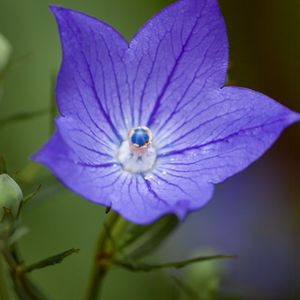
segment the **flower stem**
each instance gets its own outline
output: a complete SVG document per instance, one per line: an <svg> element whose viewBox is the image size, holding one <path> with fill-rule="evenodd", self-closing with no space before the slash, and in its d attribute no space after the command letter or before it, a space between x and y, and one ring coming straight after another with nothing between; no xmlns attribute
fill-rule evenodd
<svg viewBox="0 0 300 300"><path fill-rule="evenodd" d="M111 235L117 224L120 220L120 216L115 212L111 212L109 217L101 231L99 239L97 243L96 252L95 259L94 257L93 267L91 275L86 300L96 300L100 294L101 289L103 280L106 276L107 272L111 265L110 258L113 254L113 243Z"/></svg>
<svg viewBox="0 0 300 300"><path fill-rule="evenodd" d="M15 290L19 298L23 300L44 300L46 299L36 287L32 283L28 277L22 271L22 267L18 256L15 247L11 249L5 247L3 251L3 256L9 267L12 280L13 281Z"/></svg>
<svg viewBox="0 0 300 300"><path fill-rule="evenodd" d="M100 294L103 280L106 274L107 270L107 268L103 268L102 266L98 266L93 272L93 279L92 279L88 293L87 299L89 300L93 300L98 299L98 297Z"/></svg>
<svg viewBox="0 0 300 300"><path fill-rule="evenodd" d="M1 256L0 259L0 299L12 300L12 296L10 286L10 282L7 275L7 270L5 262Z"/></svg>

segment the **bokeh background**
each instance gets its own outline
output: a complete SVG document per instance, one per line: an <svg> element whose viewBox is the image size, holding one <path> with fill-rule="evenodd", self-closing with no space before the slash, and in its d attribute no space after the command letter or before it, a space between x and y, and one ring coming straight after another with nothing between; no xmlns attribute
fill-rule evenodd
<svg viewBox="0 0 300 300"><path fill-rule="evenodd" d="M162 0L25 0L0 0L0 31L11 43L13 50L11 60L12 66L3 79L4 94L0 102L0 120L18 113L39 111L36 117L0 126L0 152L5 155L10 172L16 173L25 191L32 191L38 183L43 182L42 192L23 210L23 221L31 231L21 240L21 249L24 259L29 263L72 247L81 248L80 254L68 258L63 264L34 272L31 276L51 298L59 300L82 299L87 283L93 248L100 227L105 217L104 208L79 198L61 186L44 168L30 162L29 157L47 140L53 129L53 95L55 75L58 71L61 58L60 45L55 21L48 8L48 4L56 4L82 11L108 22L129 39L146 20L172 1ZM237 254L239 259L232 261L213 263L189 267L180 272L132 273L117 268L113 269L106 280L103 299L179 299L180 289L173 278L175 276L204 291L201 299L209 299L213 293L204 293L208 289L215 291L215 299L300 299L300 123L287 129L268 153L246 170L218 186L214 197L206 207L190 216L151 259L156 262L189 257L198 253L214 253ZM263 92L296 111L300 112L300 0L219 0L226 21L230 44L230 55L229 84L247 87ZM180 299L190 299L183 292Z"/></svg>

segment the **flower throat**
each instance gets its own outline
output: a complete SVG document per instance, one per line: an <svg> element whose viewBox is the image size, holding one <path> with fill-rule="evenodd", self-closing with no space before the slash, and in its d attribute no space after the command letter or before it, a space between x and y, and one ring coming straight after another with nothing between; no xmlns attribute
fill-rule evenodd
<svg viewBox="0 0 300 300"><path fill-rule="evenodd" d="M153 138L151 130L145 126L140 126L131 129L128 134L128 139L123 142L120 147L117 156L117 158L122 165L123 169L131 173L143 173L147 172L151 170L156 160L156 151L152 144Z"/></svg>

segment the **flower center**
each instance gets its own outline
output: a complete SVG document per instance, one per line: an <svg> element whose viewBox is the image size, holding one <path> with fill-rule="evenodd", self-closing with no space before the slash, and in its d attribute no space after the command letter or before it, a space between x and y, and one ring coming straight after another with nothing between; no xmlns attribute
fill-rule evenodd
<svg viewBox="0 0 300 300"><path fill-rule="evenodd" d="M146 127L138 127L130 130L128 135L128 139L132 152L136 154L141 154L145 153L151 144L152 142L152 133L150 129Z"/></svg>
<svg viewBox="0 0 300 300"><path fill-rule="evenodd" d="M117 154L117 158L122 165L123 169L127 171L132 173L136 173L147 172L152 168L155 163L156 159L156 151L152 143L153 138L152 133L150 129L144 126L139 126L130 130L128 134L128 139L124 141L121 145Z"/></svg>

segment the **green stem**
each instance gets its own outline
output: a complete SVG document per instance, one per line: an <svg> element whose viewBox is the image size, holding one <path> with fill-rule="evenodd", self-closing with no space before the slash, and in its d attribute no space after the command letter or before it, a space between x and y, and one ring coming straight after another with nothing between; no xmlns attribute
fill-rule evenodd
<svg viewBox="0 0 300 300"><path fill-rule="evenodd" d="M11 228L7 228L1 233L0 240L0 254L2 254L4 260L8 268L13 286L16 293L19 299L24 300L44 300L45 298L33 284L27 276L22 270L22 261L20 258L15 245L9 245L9 238L11 234ZM10 223L6 223L6 225L10 226Z"/></svg>
<svg viewBox="0 0 300 300"><path fill-rule="evenodd" d="M98 297L100 294L103 280L105 277L107 272L107 268L100 265L93 271L93 279L92 279L88 293L87 299L90 300L98 299Z"/></svg>
<svg viewBox="0 0 300 300"><path fill-rule="evenodd" d="M15 249L11 249L5 248L3 252L3 256L9 267L12 280L14 284L15 290L20 299L25 300L45 300L45 298L39 291L32 283L30 280L22 270L18 256Z"/></svg>
<svg viewBox="0 0 300 300"><path fill-rule="evenodd" d="M172 268L179 269L194 263L202 262L210 260L221 259L235 259L238 257L234 255L213 255L211 256L202 256L177 262L169 262L161 264L154 264L136 263L134 262L121 260L117 258L113 258L112 261L115 265L118 265L126 269L137 272L146 272L159 270L164 269Z"/></svg>
<svg viewBox="0 0 300 300"><path fill-rule="evenodd" d="M6 266L4 261L1 256L0 259L0 299L5 299L9 300L12 299L11 291L9 287L8 277L6 273L7 273Z"/></svg>
<svg viewBox="0 0 300 300"><path fill-rule="evenodd" d="M111 264L109 260L113 253L112 244L112 231L116 226L120 218L120 217L117 213L111 212L109 217L102 230L101 231L99 239L97 245L96 249L96 253L93 264L93 268L91 274L90 281L89 285L86 300L96 300L100 294L101 289L103 281Z"/></svg>

